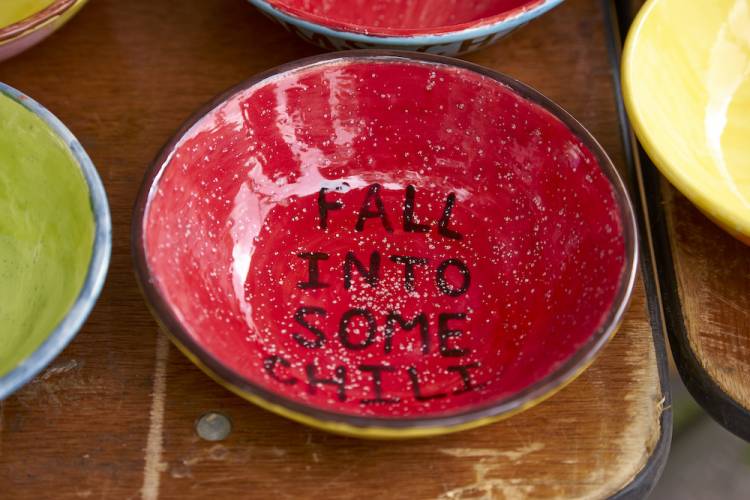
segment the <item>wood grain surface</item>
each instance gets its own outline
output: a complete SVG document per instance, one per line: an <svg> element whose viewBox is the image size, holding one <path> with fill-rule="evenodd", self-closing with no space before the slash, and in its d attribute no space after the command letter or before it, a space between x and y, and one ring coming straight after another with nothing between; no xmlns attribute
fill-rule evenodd
<svg viewBox="0 0 750 500"><path fill-rule="evenodd" d="M684 324L685 341L708 376L750 416L750 248L724 232L704 216L683 196L663 180L662 191L668 226L674 268ZM746 435L750 435L750 428L746 428Z"/></svg>
<svg viewBox="0 0 750 500"><path fill-rule="evenodd" d="M212 382L161 336L135 284L129 249L131 210L143 172L162 144L195 109L226 88L262 70L318 51L294 38L240 0L93 0L72 22L44 44L0 66L0 79L30 94L54 111L78 136L97 166L109 194L114 226L112 267L102 297L82 332L49 369L0 405L0 498L432 498L455 499L544 497L603 498L623 490L645 466L661 435L660 420L663 408L657 360L643 287L640 282L622 328L597 361L579 379L543 404L497 425L438 438L401 442L371 442L339 437L308 429L252 406ZM601 1L569 0L559 8L492 47L467 57L531 84L563 106L589 128L624 172L625 165L605 35ZM218 411L232 419L233 431L223 442L206 442L197 436L194 422L207 411Z"/></svg>

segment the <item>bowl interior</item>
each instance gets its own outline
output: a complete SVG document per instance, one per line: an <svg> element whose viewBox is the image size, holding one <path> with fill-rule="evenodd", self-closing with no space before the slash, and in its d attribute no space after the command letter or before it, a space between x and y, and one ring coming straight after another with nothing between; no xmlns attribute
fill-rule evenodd
<svg viewBox="0 0 750 500"><path fill-rule="evenodd" d="M747 151L750 134L750 4L745 1L723 0L698 0L687 2L676 0L652 0L643 10L630 35L624 65L626 93L629 110L640 139L662 172L684 193L705 211L731 231L740 232L750 239L750 156Z"/></svg>
<svg viewBox="0 0 750 500"><path fill-rule="evenodd" d="M0 91L0 214L0 294L0 377L10 372L39 347L66 315L76 300L86 278L92 256L95 227L87 182L68 146L44 120L9 96Z"/></svg>
<svg viewBox="0 0 750 500"><path fill-rule="evenodd" d="M375 2L364 0L331 0L321 1L299 0L267 0L269 4L285 12L309 21L336 29L372 34L393 35L412 35L456 31L481 24L489 24L516 15L545 3L545 0L485 0L468 2L461 0L383 0Z"/></svg>
<svg viewBox="0 0 750 500"><path fill-rule="evenodd" d="M621 204L595 153L555 115L494 79L467 68L395 57L340 57L281 72L233 92L184 131L158 160L142 222L142 249L150 285L155 286L157 311L178 337L206 366L226 368L231 384L270 394L280 401L340 414L395 418L426 418L459 413L508 398L532 387L600 339L621 302L628 261Z"/></svg>
<svg viewBox="0 0 750 500"><path fill-rule="evenodd" d="M3 0L0 4L0 29L4 28L24 20L38 13L52 5L57 0Z"/></svg>

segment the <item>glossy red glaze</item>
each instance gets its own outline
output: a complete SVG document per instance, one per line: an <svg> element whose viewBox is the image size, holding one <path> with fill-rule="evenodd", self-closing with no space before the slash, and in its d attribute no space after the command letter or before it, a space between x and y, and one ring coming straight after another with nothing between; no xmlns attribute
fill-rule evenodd
<svg viewBox="0 0 750 500"><path fill-rule="evenodd" d="M152 189L144 220L144 248L152 280L192 339L242 378L293 401L336 412L384 417L445 415L484 405L532 386L570 358L601 328L612 307L627 264L623 228L613 188L591 151L557 117L498 82L467 69L401 60L349 60L326 62L274 76L237 93L196 122L175 147ZM419 326L405 332L395 320L389 353L386 340L387 316L395 310L407 321L424 312L428 335L423 340ZM373 251L381 255L379 274L368 283L355 265L351 265L351 289L345 287L346 254L351 251L367 271ZM427 259L414 267L413 291L408 291L404 265L390 258L398 255ZM318 261L320 289L308 287L311 258L299 255L316 252L329 255ZM412 224L423 224L426 232L404 230L410 209L404 209L408 185L415 187ZM342 322L348 311L369 310L376 327L368 343L368 318L357 314ZM373 367L383 367L379 394ZM315 379L336 379L340 386L315 383ZM460 270L461 262L468 270L470 284ZM321 215L321 188L327 213ZM455 195L446 218L446 203ZM384 217L377 216L381 200Z"/></svg>
<svg viewBox="0 0 750 500"><path fill-rule="evenodd" d="M270 4L282 11L313 23L339 30L386 36L410 36L453 32L502 21L542 4L544 0L479 0L475 1L455 0L267 0Z"/></svg>

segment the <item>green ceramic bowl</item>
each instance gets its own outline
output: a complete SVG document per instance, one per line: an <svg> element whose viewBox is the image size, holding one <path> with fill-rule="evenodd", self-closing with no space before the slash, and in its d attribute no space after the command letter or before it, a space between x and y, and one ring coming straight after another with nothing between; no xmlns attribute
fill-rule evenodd
<svg viewBox="0 0 750 500"><path fill-rule="evenodd" d="M0 227L0 400L19 388L51 362L76 334L95 303L105 279L111 251L111 221L105 192L95 168L79 143L66 127L46 109L25 95L0 82Z"/></svg>

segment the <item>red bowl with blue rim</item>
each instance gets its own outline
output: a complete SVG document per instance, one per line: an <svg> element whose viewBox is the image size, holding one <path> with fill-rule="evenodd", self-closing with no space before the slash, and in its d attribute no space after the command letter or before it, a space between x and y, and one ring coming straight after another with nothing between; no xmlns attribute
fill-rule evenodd
<svg viewBox="0 0 750 500"><path fill-rule="evenodd" d="M410 50L451 56L471 52L491 44L560 4L564 0L492 0L474 1L452 0L248 0L264 14L307 41L329 50L364 49L383 49Z"/></svg>

